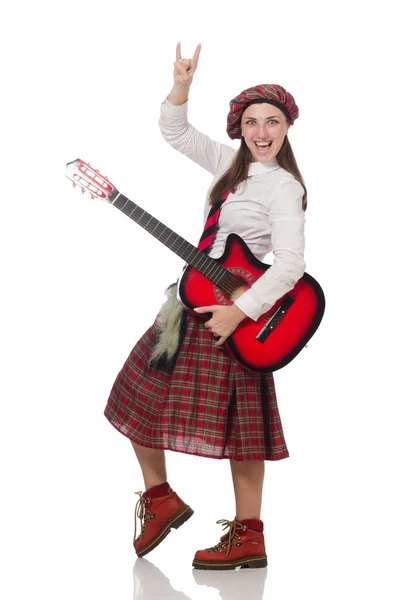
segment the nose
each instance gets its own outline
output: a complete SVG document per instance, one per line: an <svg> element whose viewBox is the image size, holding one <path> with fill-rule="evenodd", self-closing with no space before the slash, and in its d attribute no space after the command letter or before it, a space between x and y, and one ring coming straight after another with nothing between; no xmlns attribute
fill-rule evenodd
<svg viewBox="0 0 397 600"><path fill-rule="evenodd" d="M267 138L267 128L266 124L257 123L257 136L261 138Z"/></svg>

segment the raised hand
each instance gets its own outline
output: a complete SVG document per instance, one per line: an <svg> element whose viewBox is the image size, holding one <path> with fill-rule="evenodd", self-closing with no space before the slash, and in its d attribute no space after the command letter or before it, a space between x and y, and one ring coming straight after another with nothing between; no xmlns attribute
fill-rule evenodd
<svg viewBox="0 0 397 600"><path fill-rule="evenodd" d="M187 90L189 89L193 79L194 74L197 68L201 48L201 44L198 45L191 59L181 59L181 45L179 41L176 47L176 60L174 63L174 85L180 88Z"/></svg>

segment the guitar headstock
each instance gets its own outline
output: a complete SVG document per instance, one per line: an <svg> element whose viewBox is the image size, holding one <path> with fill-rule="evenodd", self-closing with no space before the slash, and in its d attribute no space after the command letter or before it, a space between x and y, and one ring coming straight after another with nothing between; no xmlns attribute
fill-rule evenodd
<svg viewBox="0 0 397 600"><path fill-rule="evenodd" d="M81 188L82 193L88 192L93 199L98 198L112 203L118 194L118 191L112 183L105 177L101 175L99 171L94 169L89 163L86 163L80 159L73 160L74 161L67 163L66 176L68 178L73 182L73 186Z"/></svg>

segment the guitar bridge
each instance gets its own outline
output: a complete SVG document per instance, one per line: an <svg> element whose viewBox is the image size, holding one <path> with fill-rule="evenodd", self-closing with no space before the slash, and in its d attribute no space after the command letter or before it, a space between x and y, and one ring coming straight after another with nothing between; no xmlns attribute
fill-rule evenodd
<svg viewBox="0 0 397 600"><path fill-rule="evenodd" d="M271 333L279 324L283 319L286 313L295 300L292 296L286 295L274 314L256 336L256 340L262 343L266 340Z"/></svg>

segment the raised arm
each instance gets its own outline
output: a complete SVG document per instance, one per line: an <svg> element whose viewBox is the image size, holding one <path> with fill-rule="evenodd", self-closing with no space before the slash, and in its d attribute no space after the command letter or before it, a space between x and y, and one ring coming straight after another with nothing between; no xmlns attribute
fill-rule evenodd
<svg viewBox="0 0 397 600"><path fill-rule="evenodd" d="M162 103L159 123L162 135L170 145L207 170L213 175L229 166L235 153L233 148L215 141L192 126L188 121L187 115L189 90L196 70L201 48L198 44L192 59L181 59L180 42L176 49L176 60L174 64L174 85L166 100Z"/></svg>
<svg viewBox="0 0 397 600"><path fill-rule="evenodd" d="M174 85L168 97L169 102L175 105L182 105L187 101L190 87L193 80L194 74L197 68L199 58L201 50L201 44L198 44L193 56L192 59L181 59L181 45L179 41L176 48L176 60L174 63Z"/></svg>

